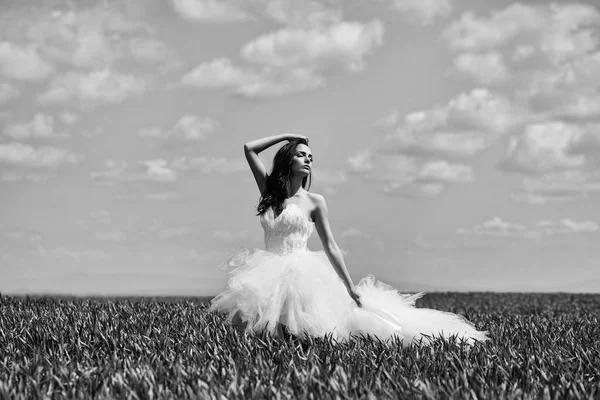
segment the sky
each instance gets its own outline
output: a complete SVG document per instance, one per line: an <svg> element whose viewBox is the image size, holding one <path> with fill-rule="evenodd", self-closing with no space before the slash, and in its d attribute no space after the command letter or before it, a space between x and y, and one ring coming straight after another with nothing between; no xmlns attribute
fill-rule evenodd
<svg viewBox="0 0 600 400"><path fill-rule="evenodd" d="M13 0L0 4L0 290L1 294L188 295L211 296L223 290L228 274L217 267L241 247L260 248L264 245L256 210L260 195L242 152L244 142L289 132L307 135L314 158L312 191L325 196L332 230L355 284L368 274L403 291L457 291L600 292L600 10L590 2L435 0L244 0L161 0L49 1ZM259 154L267 168L281 143ZM309 241L311 251L323 250L316 232Z"/></svg>

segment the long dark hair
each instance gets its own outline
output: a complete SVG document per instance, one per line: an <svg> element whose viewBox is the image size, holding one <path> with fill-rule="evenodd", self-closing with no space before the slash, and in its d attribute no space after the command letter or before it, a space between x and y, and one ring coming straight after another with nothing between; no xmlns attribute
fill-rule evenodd
<svg viewBox="0 0 600 400"><path fill-rule="evenodd" d="M283 203L287 197L291 170L292 160L296 151L296 147L300 144L308 145L308 140L298 138L290 141L280 148L274 156L272 169L271 173L267 175L266 180L265 188L260 201L257 207L258 215L263 215L271 206L277 215L281 214L283 207ZM312 174L310 174L302 180L302 187L308 191L312 182Z"/></svg>

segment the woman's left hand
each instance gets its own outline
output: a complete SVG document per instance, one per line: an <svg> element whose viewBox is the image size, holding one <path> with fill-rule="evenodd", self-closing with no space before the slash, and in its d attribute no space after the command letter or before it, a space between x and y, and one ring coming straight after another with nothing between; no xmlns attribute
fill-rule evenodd
<svg viewBox="0 0 600 400"><path fill-rule="evenodd" d="M354 289L356 288L348 288L348 292L351 298L355 301L358 306L358 307L362 307L362 304L360 300L360 294Z"/></svg>

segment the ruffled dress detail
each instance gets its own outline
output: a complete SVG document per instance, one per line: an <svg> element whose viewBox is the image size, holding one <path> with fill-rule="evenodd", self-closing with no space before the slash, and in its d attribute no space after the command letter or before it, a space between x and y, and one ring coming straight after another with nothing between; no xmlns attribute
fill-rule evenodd
<svg viewBox="0 0 600 400"><path fill-rule="evenodd" d="M261 216L260 220L264 231L265 249L241 249L222 265L230 271L226 288L211 301L210 311L226 312L230 322L237 313L246 324L246 330L250 333L264 331L275 332L278 323L283 324L293 335L320 337L331 335L338 340L345 341L352 335L375 336L383 340L398 336L406 346L416 342L428 343L430 338L456 336L470 344L488 339L486 333L478 330L461 315L436 310L415 307L415 301L425 294L421 292L413 295L401 294L394 288L376 280L373 276L366 276L355 286L361 297L362 307L358 307L350 297L342 281L336 273L325 252L308 250L307 243L314 229L314 225L299 207L291 202L276 218L271 208Z"/></svg>

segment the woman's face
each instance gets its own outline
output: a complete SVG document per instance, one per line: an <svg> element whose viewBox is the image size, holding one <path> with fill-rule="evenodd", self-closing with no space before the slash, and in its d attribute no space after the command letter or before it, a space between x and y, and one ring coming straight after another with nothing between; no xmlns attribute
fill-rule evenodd
<svg viewBox="0 0 600 400"><path fill-rule="evenodd" d="M294 155L292 159L292 165L291 167L292 173L296 173L301 174L308 176L310 174L312 166L313 158L311 151L309 147L303 144L300 144L296 147Z"/></svg>

